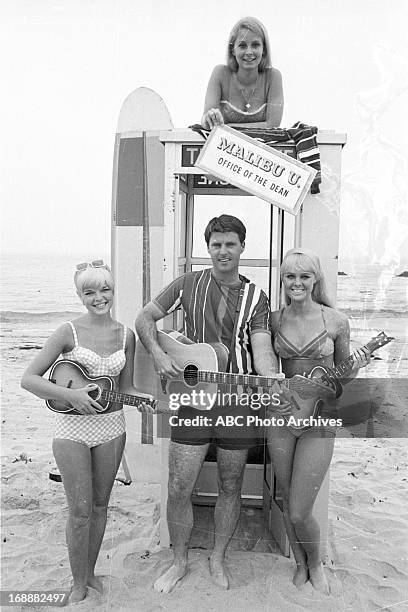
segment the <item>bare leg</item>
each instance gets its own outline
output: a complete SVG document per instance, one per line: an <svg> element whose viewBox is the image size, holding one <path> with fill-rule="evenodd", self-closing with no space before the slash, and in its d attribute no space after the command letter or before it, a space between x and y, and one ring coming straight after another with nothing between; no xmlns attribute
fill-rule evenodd
<svg viewBox="0 0 408 612"><path fill-rule="evenodd" d="M208 444L198 446L181 444L171 441L169 448L169 472L167 518L171 544L174 556L173 564L154 584L154 589L162 593L169 593L187 572L188 545L193 525L193 512L191 498L192 492L208 448Z"/></svg>
<svg viewBox="0 0 408 612"><path fill-rule="evenodd" d="M213 579L217 584L225 589L229 589L229 581L224 564L225 552L229 542L236 528L240 513L241 503L241 490L248 450L229 450L217 447L218 481L219 493L214 513L215 533L215 539L213 552L210 558L210 573Z"/></svg>
<svg viewBox="0 0 408 612"><path fill-rule="evenodd" d="M88 565L89 532L92 501L92 478L90 449L84 444L65 439L53 439L53 451L56 462L61 474L66 495L69 513L66 528L66 538L71 569L73 577L73 586L70 597L70 603L78 602L86 597L86 589Z"/></svg>
<svg viewBox="0 0 408 612"><path fill-rule="evenodd" d="M294 525L295 531L306 553L310 581L315 589L326 594L330 593L321 562L320 547L320 526L312 514L313 506L330 463L332 457L334 445L334 436L324 437L311 436L305 435L298 440L294 459L289 503L291 523Z"/></svg>
<svg viewBox="0 0 408 612"><path fill-rule="evenodd" d="M120 464L121 459L126 439L125 433L110 441L95 447L91 449L93 479L92 483L93 487L93 497L92 510L89 534L88 566L87 585L102 593L103 587L101 580L95 576L94 570L106 528L107 510L110 496L115 477Z"/></svg>
<svg viewBox="0 0 408 612"><path fill-rule="evenodd" d="M302 545L299 541L289 515L289 499L292 476L293 463L297 442L297 438L286 428L276 428L272 427L267 430L268 440L268 447L274 471L282 493L283 507L283 517L287 534L293 554L295 558L297 568L292 582L299 588L306 583L309 577L307 566L307 555Z"/></svg>

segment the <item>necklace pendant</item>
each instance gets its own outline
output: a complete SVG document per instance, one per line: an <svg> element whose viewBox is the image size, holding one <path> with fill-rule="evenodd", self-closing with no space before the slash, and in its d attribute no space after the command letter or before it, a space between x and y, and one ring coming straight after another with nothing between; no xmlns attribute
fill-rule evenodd
<svg viewBox="0 0 408 612"><path fill-rule="evenodd" d="M249 109L251 108L251 104L247 103L246 102L245 106L248 110Z"/></svg>

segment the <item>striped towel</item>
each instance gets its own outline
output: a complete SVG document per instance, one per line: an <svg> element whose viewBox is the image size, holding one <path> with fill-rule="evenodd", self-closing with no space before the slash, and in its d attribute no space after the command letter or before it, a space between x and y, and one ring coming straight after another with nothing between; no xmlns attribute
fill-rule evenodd
<svg viewBox="0 0 408 612"><path fill-rule="evenodd" d="M267 128L245 127L235 127L233 128L271 147L278 143L283 142L294 145L297 159L315 169L317 173L311 185L311 194L320 193L321 173L320 153L317 143L316 135L318 130L316 127L297 122L290 128ZM204 128L200 124L196 124L189 127L193 130L201 134L204 138L208 137L210 131Z"/></svg>

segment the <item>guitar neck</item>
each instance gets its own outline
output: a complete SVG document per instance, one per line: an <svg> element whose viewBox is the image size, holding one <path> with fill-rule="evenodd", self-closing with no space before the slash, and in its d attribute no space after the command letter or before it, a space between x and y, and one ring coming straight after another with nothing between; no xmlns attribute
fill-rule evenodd
<svg viewBox="0 0 408 612"><path fill-rule="evenodd" d="M102 399L111 401L116 403L129 405L136 407L143 403L143 402L147 405L155 407L155 400L145 397L127 394L120 393L115 391L106 390L102 390L101 395Z"/></svg>
<svg viewBox="0 0 408 612"><path fill-rule="evenodd" d="M331 375L333 375L338 378L342 377L352 370L354 362L354 357L351 355L348 357L331 371ZM371 353L382 346L388 342L381 342L376 338L374 338L361 348L368 350Z"/></svg>
<svg viewBox="0 0 408 612"><path fill-rule="evenodd" d="M257 387L265 389L269 389L273 387L276 382L281 386L290 390L300 393L305 390L310 390L310 382L299 377L297 377L290 379L284 379L254 375L229 373L208 371L204 371L200 370L198 373L198 381L201 382L223 384L237 385L253 387Z"/></svg>
<svg viewBox="0 0 408 612"><path fill-rule="evenodd" d="M222 372L204 371L199 369L198 374L198 380L202 382L222 384L240 385L258 387L272 387L276 380L277 379L263 376L245 374L241 374Z"/></svg>
<svg viewBox="0 0 408 612"><path fill-rule="evenodd" d="M350 355L347 359L342 362L331 371L331 375L333 375L337 378L341 378L342 377L353 368L354 358Z"/></svg>

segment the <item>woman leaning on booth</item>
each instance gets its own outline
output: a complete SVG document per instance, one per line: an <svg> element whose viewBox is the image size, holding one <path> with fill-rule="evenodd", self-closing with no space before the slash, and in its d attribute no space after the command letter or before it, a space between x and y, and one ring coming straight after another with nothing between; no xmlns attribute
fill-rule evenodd
<svg viewBox="0 0 408 612"><path fill-rule="evenodd" d="M238 21L234 26L229 37L227 52L227 65L218 65L214 68L208 84L203 117L201 122L203 127L210 129L221 124L237 125L244 127L279 127L282 118L283 108L282 74L275 68L271 66L271 56L267 32L262 23L254 17L247 17Z"/></svg>

